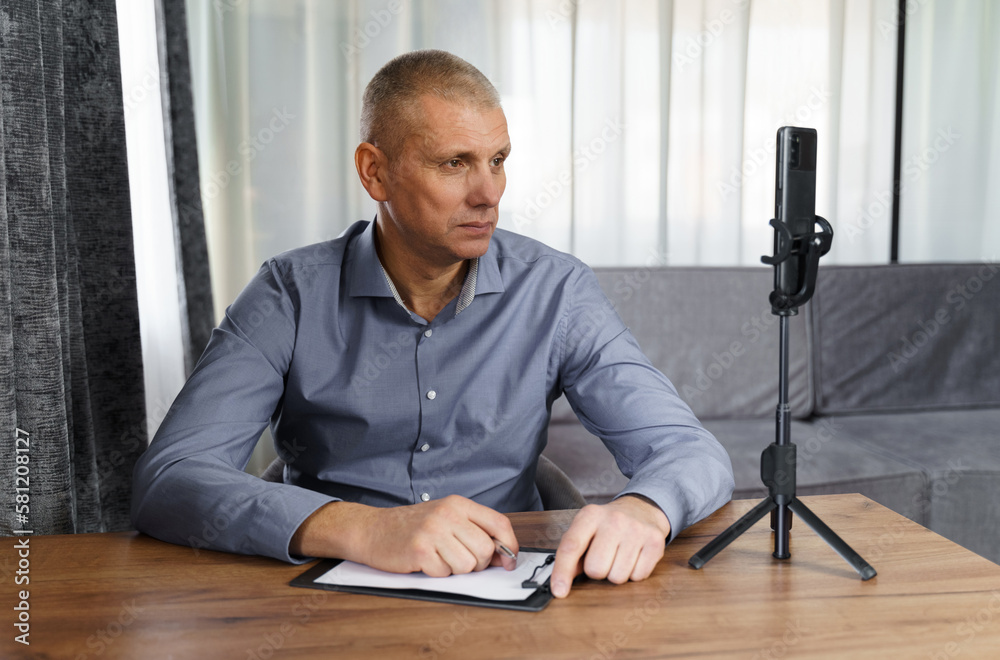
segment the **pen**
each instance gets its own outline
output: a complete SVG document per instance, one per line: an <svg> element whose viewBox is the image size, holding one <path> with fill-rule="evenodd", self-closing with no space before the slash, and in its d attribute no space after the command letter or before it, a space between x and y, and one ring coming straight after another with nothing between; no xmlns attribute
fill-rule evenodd
<svg viewBox="0 0 1000 660"><path fill-rule="evenodd" d="M508 557L508 558L516 560L516 555L512 551L512 550L498 540L494 538L496 548L499 553Z"/></svg>

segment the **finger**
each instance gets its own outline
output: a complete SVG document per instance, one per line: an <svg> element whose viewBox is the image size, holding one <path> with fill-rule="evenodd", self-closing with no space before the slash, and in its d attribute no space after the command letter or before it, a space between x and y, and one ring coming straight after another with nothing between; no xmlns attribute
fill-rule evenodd
<svg viewBox="0 0 1000 660"><path fill-rule="evenodd" d="M665 545L657 540L657 542L645 545L642 549L637 559L630 579L633 581L639 581L648 578L664 555Z"/></svg>
<svg viewBox="0 0 1000 660"><path fill-rule="evenodd" d="M551 591L555 597L562 598L568 595L573 579L583 571L582 558L586 553L596 530L596 526L592 515L585 506L574 519L567 531L563 536L557 549L555 562L550 580Z"/></svg>
<svg viewBox="0 0 1000 660"><path fill-rule="evenodd" d="M513 570L517 567L517 559L512 559L500 552L495 552L489 563L489 567L501 567L508 571Z"/></svg>
<svg viewBox="0 0 1000 660"><path fill-rule="evenodd" d="M623 540L617 547L613 562L609 570L606 575L607 580L615 584L622 584L628 581L634 572L636 563L641 555L642 546L628 540Z"/></svg>
<svg viewBox="0 0 1000 660"><path fill-rule="evenodd" d="M474 570L479 571L490 565L498 565L493 562L497 556L496 542L499 541L514 553L514 558L504 556L499 559L499 564L508 570L516 569L516 554L519 550L519 545L509 519L504 515L490 508L463 497L453 495L443 499L440 503L456 513L461 522L456 528L455 535L478 560Z"/></svg>
<svg viewBox="0 0 1000 660"><path fill-rule="evenodd" d="M464 500L469 520L476 525L489 536L490 543L489 554L482 566L491 565L499 565L510 571L516 568L516 558L520 548L519 544L509 519L504 515L492 509L469 500ZM514 554L514 558L508 557L498 550L495 544L498 540Z"/></svg>
<svg viewBox="0 0 1000 660"><path fill-rule="evenodd" d="M502 566L507 570L512 570L516 568L517 560L517 556L511 549L507 547L498 540L494 539L496 551L494 558L499 557Z"/></svg>
<svg viewBox="0 0 1000 660"><path fill-rule="evenodd" d="M454 536L450 538L442 538L437 545L437 552L441 559L447 566L450 572L444 575L456 575L469 573L481 569L480 564L485 567L489 559L488 557L483 561L462 541Z"/></svg>
<svg viewBox="0 0 1000 660"><path fill-rule="evenodd" d="M439 544L435 541L420 543L413 547L412 552L412 557L415 565L411 564L410 568L403 572L416 571L420 571L431 577L444 577L452 574L452 568L448 562L441 554L439 548Z"/></svg>
<svg viewBox="0 0 1000 660"><path fill-rule="evenodd" d="M480 571L487 567L497 553L496 544L493 537L478 525L471 521L466 521L454 530L456 539L461 543L476 560L475 567L471 570Z"/></svg>
<svg viewBox="0 0 1000 660"><path fill-rule="evenodd" d="M617 549L616 538L605 532L598 526L583 559L583 572L589 577L596 580L601 580L606 578L612 568L615 558Z"/></svg>
<svg viewBox="0 0 1000 660"><path fill-rule="evenodd" d="M519 544L508 517L492 509L469 500L470 507L469 514L469 519L481 528L493 539L499 541L512 551L516 556L520 549Z"/></svg>

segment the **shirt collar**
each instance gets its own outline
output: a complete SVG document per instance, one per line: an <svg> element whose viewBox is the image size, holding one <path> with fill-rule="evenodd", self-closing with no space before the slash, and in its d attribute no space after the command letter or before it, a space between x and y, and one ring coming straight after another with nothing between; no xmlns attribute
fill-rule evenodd
<svg viewBox="0 0 1000 660"><path fill-rule="evenodd" d="M490 293L501 293L505 290L499 269L497 253L497 242L494 237L490 242L487 253L478 259L478 269L476 286L475 291L475 295Z"/></svg>
<svg viewBox="0 0 1000 660"><path fill-rule="evenodd" d="M378 258L374 240L375 223L373 220L357 237L350 251L347 264L349 293L350 297L394 297L383 274L382 267Z"/></svg>
<svg viewBox="0 0 1000 660"><path fill-rule="evenodd" d="M378 259L374 236L376 221L372 221L358 236L348 259L347 267L349 276L349 296L354 297L392 297L402 304L401 300ZM486 254L472 261L456 307L456 315L470 305L476 295L490 293L502 293L504 288L498 265L496 241L491 240Z"/></svg>

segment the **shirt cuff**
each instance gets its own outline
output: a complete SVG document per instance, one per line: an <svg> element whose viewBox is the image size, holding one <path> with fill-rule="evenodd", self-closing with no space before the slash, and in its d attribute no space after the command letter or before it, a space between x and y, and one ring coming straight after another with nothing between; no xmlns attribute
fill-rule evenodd
<svg viewBox="0 0 1000 660"><path fill-rule="evenodd" d="M319 509L329 503L342 500L334 497L289 484L281 484L279 488L275 488L260 504L255 516L250 538L253 546L248 553L273 557L292 564L303 564L316 558L311 557L293 556L289 551L291 539L304 521Z"/></svg>

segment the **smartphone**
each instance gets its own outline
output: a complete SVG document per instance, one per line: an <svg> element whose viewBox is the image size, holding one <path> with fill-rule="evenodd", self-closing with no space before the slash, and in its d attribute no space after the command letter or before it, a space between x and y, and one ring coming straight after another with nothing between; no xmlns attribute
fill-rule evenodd
<svg viewBox="0 0 1000 660"><path fill-rule="evenodd" d="M815 221L815 200L817 133L815 129L786 126L777 131L775 194L775 218L787 228L794 239L799 239L814 231ZM775 274L775 288L787 295L794 295L800 291L804 283L804 256L794 253L777 267ZM775 254L779 253L779 241L783 240L777 230L774 239ZM796 244L801 245L801 240L795 240Z"/></svg>

